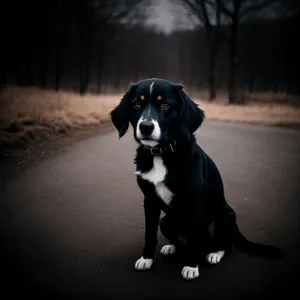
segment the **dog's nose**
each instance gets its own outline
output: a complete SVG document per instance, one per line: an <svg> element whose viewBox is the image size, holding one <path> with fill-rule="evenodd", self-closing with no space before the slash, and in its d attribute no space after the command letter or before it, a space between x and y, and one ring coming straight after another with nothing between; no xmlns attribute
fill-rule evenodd
<svg viewBox="0 0 300 300"><path fill-rule="evenodd" d="M154 124L152 122L144 121L140 123L139 126L140 131L144 136L148 136L153 132L154 128Z"/></svg>

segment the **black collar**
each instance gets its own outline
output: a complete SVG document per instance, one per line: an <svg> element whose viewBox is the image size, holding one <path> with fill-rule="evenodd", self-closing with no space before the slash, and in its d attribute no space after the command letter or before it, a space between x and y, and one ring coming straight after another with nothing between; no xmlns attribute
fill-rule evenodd
<svg viewBox="0 0 300 300"><path fill-rule="evenodd" d="M165 153L170 152L175 152L176 148L176 141L174 140L169 143L165 145L156 147L149 147L145 145L143 145L143 146L146 151L154 156L159 156Z"/></svg>

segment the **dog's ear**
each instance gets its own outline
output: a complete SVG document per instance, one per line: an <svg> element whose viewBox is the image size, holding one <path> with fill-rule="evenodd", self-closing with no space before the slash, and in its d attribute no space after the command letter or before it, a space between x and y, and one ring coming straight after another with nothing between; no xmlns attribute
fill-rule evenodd
<svg viewBox="0 0 300 300"><path fill-rule="evenodd" d="M191 134L193 134L201 125L204 120L205 116L205 112L184 92L184 86L180 84L176 84L175 87L176 92L179 97L180 105L180 119L185 125L188 129Z"/></svg>
<svg viewBox="0 0 300 300"><path fill-rule="evenodd" d="M119 138L121 138L127 131L129 126L131 107L132 99L136 86L136 84L130 84L129 88L121 100L118 106L113 109L110 113L111 119L114 125L117 129L119 133Z"/></svg>

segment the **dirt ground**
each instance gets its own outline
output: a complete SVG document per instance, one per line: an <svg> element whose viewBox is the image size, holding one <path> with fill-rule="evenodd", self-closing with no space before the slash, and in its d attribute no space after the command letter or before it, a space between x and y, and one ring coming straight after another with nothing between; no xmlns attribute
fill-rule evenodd
<svg viewBox="0 0 300 300"><path fill-rule="evenodd" d="M24 169L0 180L1 199L0 204L0 230L2 286L2 293L8 292L10 296L29 296L33 299L205 299L265 299L276 295L284 299L289 298L297 289L299 262L299 244L297 238L299 231L299 191L300 131L275 127L227 123L206 120L196 133L197 141L216 163L224 181L226 199L237 213L240 229L250 240L277 246L285 252L285 259L276 261L249 256L235 249L232 254L215 266L202 265L199 278L191 282L183 281L180 276L182 265L178 258L163 259L158 252L167 242L160 232L154 268L149 272L135 272L133 268L135 261L140 257L144 241L144 223L142 195L136 183L133 160L136 145L132 139L132 131L119 140L117 131L104 132L96 131L85 132L86 136L74 135L61 140L52 141L52 146L45 144L39 148L39 153L33 152L29 155L36 159L32 164L28 161L21 165Z"/></svg>
<svg viewBox="0 0 300 300"><path fill-rule="evenodd" d="M107 122L93 127L82 130L77 129L64 134L51 135L49 139L38 141L34 140L22 146L17 147L7 144L0 147L0 179L8 179L17 174L19 174L43 161L65 152L78 142L96 135L109 132L115 129L110 122Z"/></svg>

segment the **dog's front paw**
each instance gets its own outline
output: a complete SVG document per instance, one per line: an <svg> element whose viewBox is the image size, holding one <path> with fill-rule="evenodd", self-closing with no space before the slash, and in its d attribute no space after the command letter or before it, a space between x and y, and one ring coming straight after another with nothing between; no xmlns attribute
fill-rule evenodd
<svg viewBox="0 0 300 300"><path fill-rule="evenodd" d="M199 268L198 266L194 267L184 266L186 267L183 267L181 274L184 279L188 280L197 279L195 278L199 277Z"/></svg>
<svg viewBox="0 0 300 300"><path fill-rule="evenodd" d="M153 259L146 259L143 257L142 257L136 261L135 266L135 270L141 271L142 270L147 270L151 268L153 263Z"/></svg>
<svg viewBox="0 0 300 300"><path fill-rule="evenodd" d="M223 257L225 253L225 252L221 250L222 251L212 252L214 253L209 253L206 258L206 261L211 264L216 264L220 262Z"/></svg>
<svg viewBox="0 0 300 300"><path fill-rule="evenodd" d="M176 253L177 250L176 247L172 244L168 245L166 245L161 248L160 254L164 256L172 255L172 254Z"/></svg>

